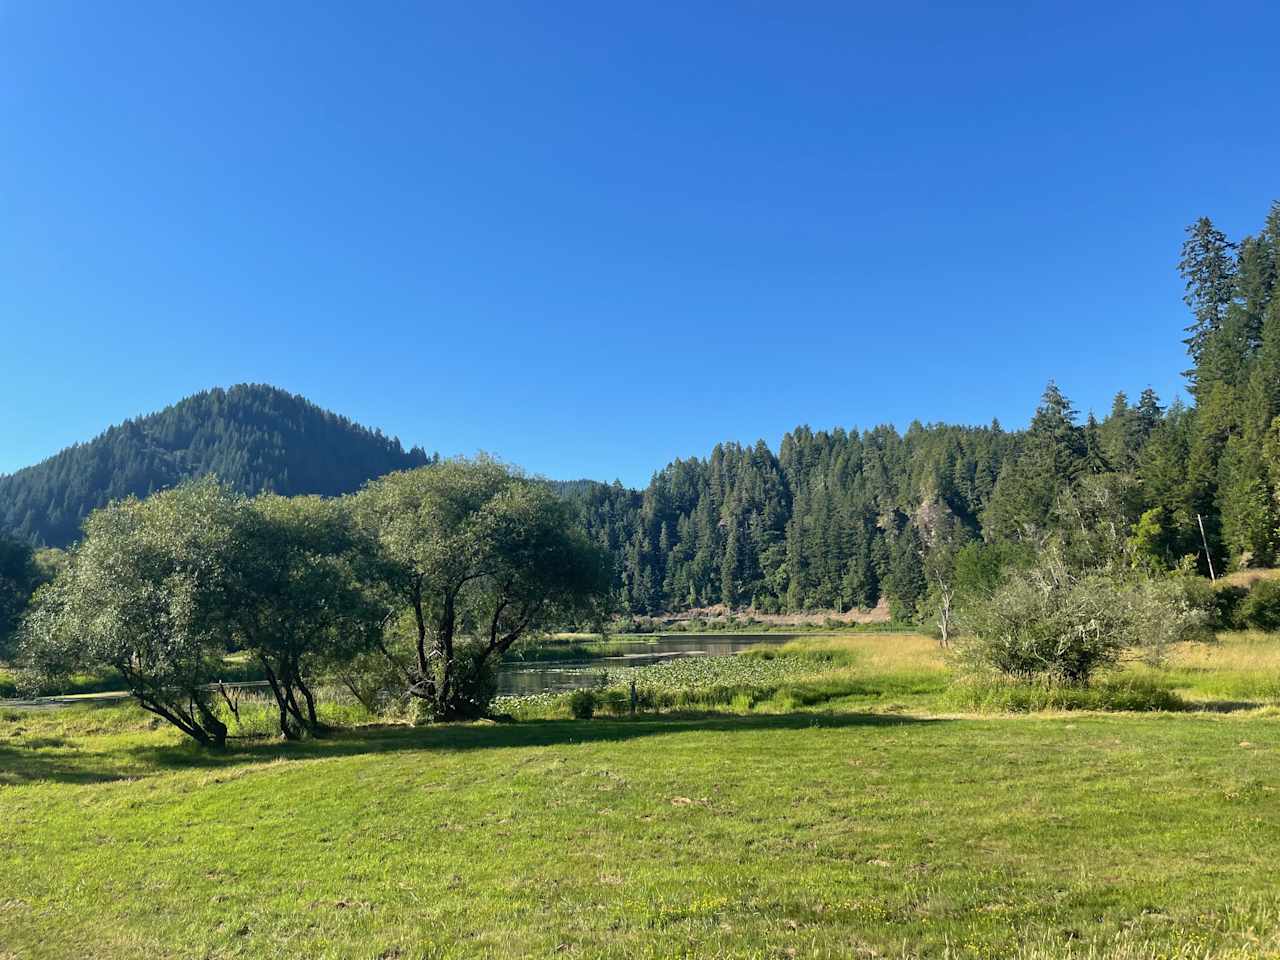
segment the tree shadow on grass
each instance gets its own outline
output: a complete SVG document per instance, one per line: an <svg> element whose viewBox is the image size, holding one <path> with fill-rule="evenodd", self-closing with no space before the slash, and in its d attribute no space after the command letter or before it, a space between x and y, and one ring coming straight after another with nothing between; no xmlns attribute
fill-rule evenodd
<svg viewBox="0 0 1280 960"><path fill-rule="evenodd" d="M263 740L234 744L223 754L186 746L179 748L137 748L139 752L150 751L150 760L163 767L218 766L227 763L324 758L408 751L463 751L630 741L639 738L695 732L746 732L750 731L895 727L937 720L874 714L794 714L738 716L719 713L683 713L625 718L605 718L590 720L547 720L500 723L444 724L419 727L393 725L338 730L321 739L291 743Z"/></svg>
<svg viewBox="0 0 1280 960"><path fill-rule="evenodd" d="M49 781L81 785L107 782L126 778L132 775L121 771L118 763L112 764L107 756L100 754L50 752L47 748L62 746L45 738L12 745L0 743L0 787L17 785L30 782Z"/></svg>
<svg viewBox="0 0 1280 960"><path fill-rule="evenodd" d="M816 729L888 728L945 722L937 719L861 713L804 713L765 715L736 715L690 712L622 718L447 724L419 727L391 725L338 729L319 739L288 743L272 739L233 740L224 751L208 750L193 744L121 747L128 758L125 771L106 754L60 758L17 747L0 746L0 783L46 780L83 784L149 776L184 769L214 769L269 762L307 760L410 751L463 751L627 741L647 737L699 732L733 733ZM6 750L16 760L11 765Z"/></svg>
<svg viewBox="0 0 1280 960"><path fill-rule="evenodd" d="M1264 708L1272 704L1268 701L1261 700L1227 699L1214 699L1216 700L1194 701L1190 702L1187 708L1187 712L1197 712L1226 714L1257 710Z"/></svg>

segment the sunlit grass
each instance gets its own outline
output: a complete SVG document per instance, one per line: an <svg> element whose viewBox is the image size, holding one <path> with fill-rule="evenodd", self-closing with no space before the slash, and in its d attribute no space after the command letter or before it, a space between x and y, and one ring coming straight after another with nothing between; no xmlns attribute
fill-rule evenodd
<svg viewBox="0 0 1280 960"><path fill-rule="evenodd" d="M1243 701L1264 705L1280 703L1280 634L1251 630L1219 633L1216 644L1186 644L1172 650L1166 666L1154 671L1136 665L1130 669L1155 677L1192 702Z"/></svg>
<svg viewBox="0 0 1280 960"><path fill-rule="evenodd" d="M1276 954L1280 899L1273 877L1280 850L1280 722L1251 716L1101 714L932 720L851 711L738 716L716 714L429 727L371 726L291 745L263 738L235 742L223 755L195 749L130 705L0 713L0 956L368 958L642 957L1263 958Z"/></svg>
<svg viewBox="0 0 1280 960"><path fill-rule="evenodd" d="M1271 568L1267 569L1246 569L1227 574L1218 578L1216 582L1217 587L1230 586L1250 587L1255 583L1261 580L1280 579L1280 568Z"/></svg>
<svg viewBox="0 0 1280 960"><path fill-rule="evenodd" d="M337 690L323 690L320 718L338 728L318 739L284 745L274 734L274 704L264 691L244 692L228 751L207 753L130 703L0 711L0 957L494 957L763 957L1264 958L1280 951L1280 896L1273 878L1280 851L1280 712L1087 713L1160 707L1139 697L1178 690L1202 706L1252 700L1280 670L1280 636L1237 632L1215 644L1179 648L1163 670L1132 663L1085 691L1040 691L1010 683L963 703L953 666L931 638L916 634L809 636L727 657L693 657L615 673L594 720L568 721L564 697L525 698L518 722L416 728L368 715ZM629 717L632 678L641 700L639 716Z"/></svg>

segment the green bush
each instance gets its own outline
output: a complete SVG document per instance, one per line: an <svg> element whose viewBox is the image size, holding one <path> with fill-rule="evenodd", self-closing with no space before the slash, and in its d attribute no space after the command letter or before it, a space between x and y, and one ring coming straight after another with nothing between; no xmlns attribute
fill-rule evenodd
<svg viewBox="0 0 1280 960"><path fill-rule="evenodd" d="M1170 646L1187 640L1207 639L1209 615L1199 604L1208 603L1208 597L1197 597L1188 577L1150 578L1105 571L1075 572L1066 565L1060 552L1050 548L1036 568L1013 575L990 596L972 603L961 614L970 636L960 647L961 658L980 671L994 671L1019 680L1070 686L1085 686L1096 671L1115 665L1126 651L1138 649L1152 666L1161 662Z"/></svg>
<svg viewBox="0 0 1280 960"><path fill-rule="evenodd" d="M1266 631L1280 630L1280 581L1272 580L1260 580L1253 587L1240 605L1240 616L1245 624Z"/></svg>
<svg viewBox="0 0 1280 960"><path fill-rule="evenodd" d="M592 718L596 708L596 693L591 690L575 690L569 696L569 708L572 715L575 719L583 720Z"/></svg>
<svg viewBox="0 0 1280 960"><path fill-rule="evenodd" d="M1219 629L1241 629L1246 625L1242 617L1242 604L1249 594L1248 588L1232 585L1228 585L1213 591L1212 605L1214 625Z"/></svg>
<svg viewBox="0 0 1280 960"><path fill-rule="evenodd" d="M991 596L971 606L963 617L972 634L961 652L975 667L992 669L1001 674L1027 682L1039 678L1055 684L1084 685L1096 670L1115 664L1130 641L1114 585L1098 577L1076 578L1059 569L1047 569L1012 578Z"/></svg>

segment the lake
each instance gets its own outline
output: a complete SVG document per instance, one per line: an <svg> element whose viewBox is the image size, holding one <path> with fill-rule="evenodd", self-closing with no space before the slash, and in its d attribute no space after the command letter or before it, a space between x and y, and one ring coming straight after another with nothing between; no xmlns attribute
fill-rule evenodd
<svg viewBox="0 0 1280 960"><path fill-rule="evenodd" d="M731 655L750 647L765 644L780 644L795 638L795 634L768 633L724 635L712 634L680 634L641 638L611 637L610 643L634 645L635 651L617 655L571 660L523 662L519 660L505 660L498 670L498 691L500 695L521 696L542 693L567 691L595 685L603 672L611 672L626 668L645 666L678 657Z"/></svg>

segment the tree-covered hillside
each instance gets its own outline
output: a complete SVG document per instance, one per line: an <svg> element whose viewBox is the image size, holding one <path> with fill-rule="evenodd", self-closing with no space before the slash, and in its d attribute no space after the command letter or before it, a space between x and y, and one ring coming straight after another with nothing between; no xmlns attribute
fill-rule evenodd
<svg viewBox="0 0 1280 960"><path fill-rule="evenodd" d="M1084 421L1058 388L1050 383L1027 431L914 424L903 434L886 425L866 432L795 430L784 437L777 454L766 445L721 444L705 459L678 460L656 474L644 492L574 482L564 493L581 504L591 534L615 554L619 606L632 613L653 613L721 603L770 611L871 606L886 596L902 615L918 615L941 577L954 577L960 552L970 569L1000 562L1001 551L1035 552L1053 532L1076 537L1083 552L1094 548L1079 532L1105 529L1143 563L1163 569L1191 561L1202 571L1280 563L1280 206L1276 203L1257 234L1232 243L1205 217L1188 227L1179 265L1191 314L1186 343L1194 366L1186 373L1193 406L1175 400L1166 408L1149 388L1134 402L1121 391L1103 421L1089 414Z"/></svg>
<svg viewBox="0 0 1280 960"><path fill-rule="evenodd" d="M122 423L87 443L75 445L34 466L0 478L0 530L38 545L63 546L77 539L81 523L91 510L128 495L145 496L187 478L214 474L243 493L269 490L286 495L313 493L331 495L352 492L370 478L429 462L423 449L404 450L399 441L320 408L301 397L267 385L242 385L199 393L157 413Z"/></svg>
<svg viewBox="0 0 1280 960"><path fill-rule="evenodd" d="M721 603L766 611L870 607L884 594L911 603L924 592L924 550L926 543L948 539L977 539L1003 467L1024 441L1020 435L1003 431L998 424L979 428L914 424L903 434L888 426L865 432L794 430L785 436L776 454L762 440L750 448L734 443L718 445L707 459L678 460L656 474L643 493L617 485L576 486L566 494L581 503L590 533L616 555L620 606L633 613L649 613Z"/></svg>

